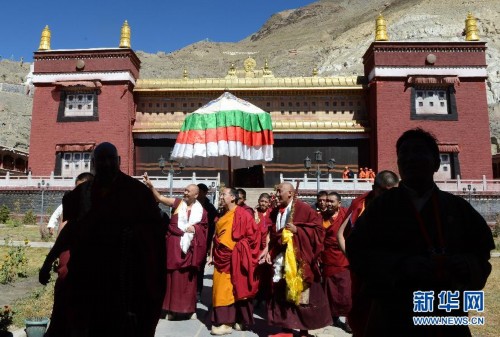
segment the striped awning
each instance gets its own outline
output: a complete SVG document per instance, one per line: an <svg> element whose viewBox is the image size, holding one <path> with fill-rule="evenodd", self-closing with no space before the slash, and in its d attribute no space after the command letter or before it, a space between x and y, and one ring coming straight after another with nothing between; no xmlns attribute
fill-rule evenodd
<svg viewBox="0 0 500 337"><path fill-rule="evenodd" d="M458 145L456 144L438 144L439 152L442 153L459 153L460 151L460 149Z"/></svg>
<svg viewBox="0 0 500 337"><path fill-rule="evenodd" d="M88 152L93 151L96 145L95 143L75 143L71 144L60 144L56 145L56 152Z"/></svg>
<svg viewBox="0 0 500 337"><path fill-rule="evenodd" d="M77 87L96 88L100 88L102 87L102 83L100 81L96 80L94 81L58 81L54 83L55 86L64 87Z"/></svg>
<svg viewBox="0 0 500 337"><path fill-rule="evenodd" d="M408 85L409 84L432 84L451 85L449 84L456 85L460 85L460 81L458 77L459 76L409 76L407 80Z"/></svg>

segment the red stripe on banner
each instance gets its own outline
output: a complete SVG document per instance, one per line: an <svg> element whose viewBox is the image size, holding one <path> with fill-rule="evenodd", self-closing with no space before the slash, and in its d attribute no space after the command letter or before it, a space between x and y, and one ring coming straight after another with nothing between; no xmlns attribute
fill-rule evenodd
<svg viewBox="0 0 500 337"><path fill-rule="evenodd" d="M239 127L225 127L223 128L200 130L192 130L179 132L176 143L187 144L195 144L199 143L204 144L211 142L226 141L236 141L248 146L254 146L273 145L274 143L273 133L269 130L265 130L265 132L253 132L247 131Z"/></svg>

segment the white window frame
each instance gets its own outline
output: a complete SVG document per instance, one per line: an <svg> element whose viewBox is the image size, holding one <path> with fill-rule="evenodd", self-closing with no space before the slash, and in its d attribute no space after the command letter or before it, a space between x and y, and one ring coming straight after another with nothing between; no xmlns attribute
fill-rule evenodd
<svg viewBox="0 0 500 337"><path fill-rule="evenodd" d="M91 152L65 152L61 154L61 176L66 177L75 177L82 173L91 171Z"/></svg>
<svg viewBox="0 0 500 337"><path fill-rule="evenodd" d="M66 96L64 110L64 117L85 117L94 115L94 110L96 97L96 93L87 91L85 92L68 92Z"/></svg>

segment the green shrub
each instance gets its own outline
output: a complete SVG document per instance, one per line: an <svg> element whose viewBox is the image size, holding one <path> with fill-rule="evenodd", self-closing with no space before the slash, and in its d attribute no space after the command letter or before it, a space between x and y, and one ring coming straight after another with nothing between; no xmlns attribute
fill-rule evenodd
<svg viewBox="0 0 500 337"><path fill-rule="evenodd" d="M18 219L14 218L10 218L6 221L6 225L9 227L18 227L22 226L22 221Z"/></svg>
<svg viewBox="0 0 500 337"><path fill-rule="evenodd" d="M10 247L7 253L2 259L2 264L0 267L0 284L7 284L13 282L16 278L21 277L27 277L27 262L26 249L30 241L25 240L25 244L20 246L14 246L11 240L7 240L7 245Z"/></svg>
<svg viewBox="0 0 500 337"><path fill-rule="evenodd" d="M37 218L33 211L32 210L28 210L30 211L26 212L23 218L23 220L22 222L26 225L36 225L36 222Z"/></svg>
<svg viewBox="0 0 500 337"><path fill-rule="evenodd" d="M9 208L5 205L2 205L0 208L0 223L1 223L5 224L10 217L10 212Z"/></svg>
<svg viewBox="0 0 500 337"><path fill-rule="evenodd" d="M13 204L13 213L17 215L21 213L21 201L18 199L16 199Z"/></svg>
<svg viewBox="0 0 500 337"><path fill-rule="evenodd" d="M500 233L500 213L498 213L496 217L496 221L492 232L494 238L499 237Z"/></svg>

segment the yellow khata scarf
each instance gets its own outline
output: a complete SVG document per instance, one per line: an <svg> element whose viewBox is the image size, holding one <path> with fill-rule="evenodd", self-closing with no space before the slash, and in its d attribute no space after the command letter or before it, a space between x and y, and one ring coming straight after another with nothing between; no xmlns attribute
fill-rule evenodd
<svg viewBox="0 0 500 337"><path fill-rule="evenodd" d="M299 305L301 294L304 288L301 272L298 268L293 245L293 233L287 229L283 229L282 234L282 243L287 245L285 255L284 268L285 266L285 279L287 286L287 301L293 302L297 305Z"/></svg>

